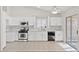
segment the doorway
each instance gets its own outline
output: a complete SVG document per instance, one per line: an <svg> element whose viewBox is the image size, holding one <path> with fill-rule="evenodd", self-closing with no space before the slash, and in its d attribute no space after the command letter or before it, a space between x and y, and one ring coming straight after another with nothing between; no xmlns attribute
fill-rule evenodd
<svg viewBox="0 0 79 59"><path fill-rule="evenodd" d="M78 20L76 16L70 16L66 18L66 41L70 46L74 48L78 51L78 43L77 45L78 41Z"/></svg>

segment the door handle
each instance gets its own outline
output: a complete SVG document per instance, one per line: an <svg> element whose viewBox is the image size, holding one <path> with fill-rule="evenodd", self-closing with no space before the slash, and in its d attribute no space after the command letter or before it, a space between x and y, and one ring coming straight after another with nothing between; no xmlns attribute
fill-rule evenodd
<svg viewBox="0 0 79 59"><path fill-rule="evenodd" d="M77 33L78 35L78 31L77 29Z"/></svg>

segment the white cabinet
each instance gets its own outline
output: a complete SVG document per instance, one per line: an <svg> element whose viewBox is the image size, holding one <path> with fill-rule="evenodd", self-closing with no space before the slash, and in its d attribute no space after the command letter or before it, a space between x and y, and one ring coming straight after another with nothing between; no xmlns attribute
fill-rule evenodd
<svg viewBox="0 0 79 59"><path fill-rule="evenodd" d="M43 29L46 25L47 27L47 17L36 17L36 20L37 28L39 28L43 27Z"/></svg>
<svg viewBox="0 0 79 59"><path fill-rule="evenodd" d="M36 22L35 17L27 17L27 20L29 24L29 27L35 28L36 26Z"/></svg>
<svg viewBox="0 0 79 59"><path fill-rule="evenodd" d="M55 31L55 41L62 41L63 39L63 32L61 31Z"/></svg>
<svg viewBox="0 0 79 59"><path fill-rule="evenodd" d="M34 31L30 31L28 34L28 40L31 41L41 41L42 39L42 32Z"/></svg>
<svg viewBox="0 0 79 59"><path fill-rule="evenodd" d="M18 34L15 32L7 32L6 38L8 39L6 39L8 42L18 40Z"/></svg>
<svg viewBox="0 0 79 59"><path fill-rule="evenodd" d="M17 29L12 27L8 27L6 33L6 40L9 41L13 41L18 40L18 33Z"/></svg>
<svg viewBox="0 0 79 59"><path fill-rule="evenodd" d="M19 25L20 24L20 20L22 19L16 18L10 18L6 20L8 26L9 25Z"/></svg>
<svg viewBox="0 0 79 59"><path fill-rule="evenodd" d="M49 21L50 26L55 26L64 24L63 23L63 19L60 17L51 17L50 16Z"/></svg>
<svg viewBox="0 0 79 59"><path fill-rule="evenodd" d="M28 40L31 41L47 41L47 32L39 31L29 31L28 36Z"/></svg>
<svg viewBox="0 0 79 59"><path fill-rule="evenodd" d="M47 31L43 31L42 34L42 40L44 41L48 41L48 38Z"/></svg>
<svg viewBox="0 0 79 59"><path fill-rule="evenodd" d="M31 41L35 40L35 34L34 33L36 32L28 32L28 40Z"/></svg>
<svg viewBox="0 0 79 59"><path fill-rule="evenodd" d="M41 28L41 19L37 19L36 22L37 28Z"/></svg>
<svg viewBox="0 0 79 59"><path fill-rule="evenodd" d="M42 41L42 32L38 31L36 32L35 33L35 41Z"/></svg>
<svg viewBox="0 0 79 59"><path fill-rule="evenodd" d="M41 20L41 22L42 20L41 25L44 29L46 25L47 27L47 18L45 18Z"/></svg>

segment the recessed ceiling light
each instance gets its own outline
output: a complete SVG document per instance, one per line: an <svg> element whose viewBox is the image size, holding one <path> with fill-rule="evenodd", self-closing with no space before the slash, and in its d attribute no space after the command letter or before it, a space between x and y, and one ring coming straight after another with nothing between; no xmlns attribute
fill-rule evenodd
<svg viewBox="0 0 79 59"><path fill-rule="evenodd" d="M58 14L58 11L52 11L52 14Z"/></svg>

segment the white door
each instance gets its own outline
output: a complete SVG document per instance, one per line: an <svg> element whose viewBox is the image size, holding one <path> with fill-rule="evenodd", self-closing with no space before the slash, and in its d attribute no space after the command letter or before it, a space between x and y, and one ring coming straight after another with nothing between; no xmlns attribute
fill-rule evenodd
<svg viewBox="0 0 79 59"><path fill-rule="evenodd" d="M77 29L78 27L77 26L78 22L77 24L77 20L74 16L72 19L72 41L77 41Z"/></svg>
<svg viewBox="0 0 79 59"><path fill-rule="evenodd" d="M72 44L74 48L79 49L78 47L79 47L78 43L77 45L78 41L78 16L73 16L72 19Z"/></svg>

